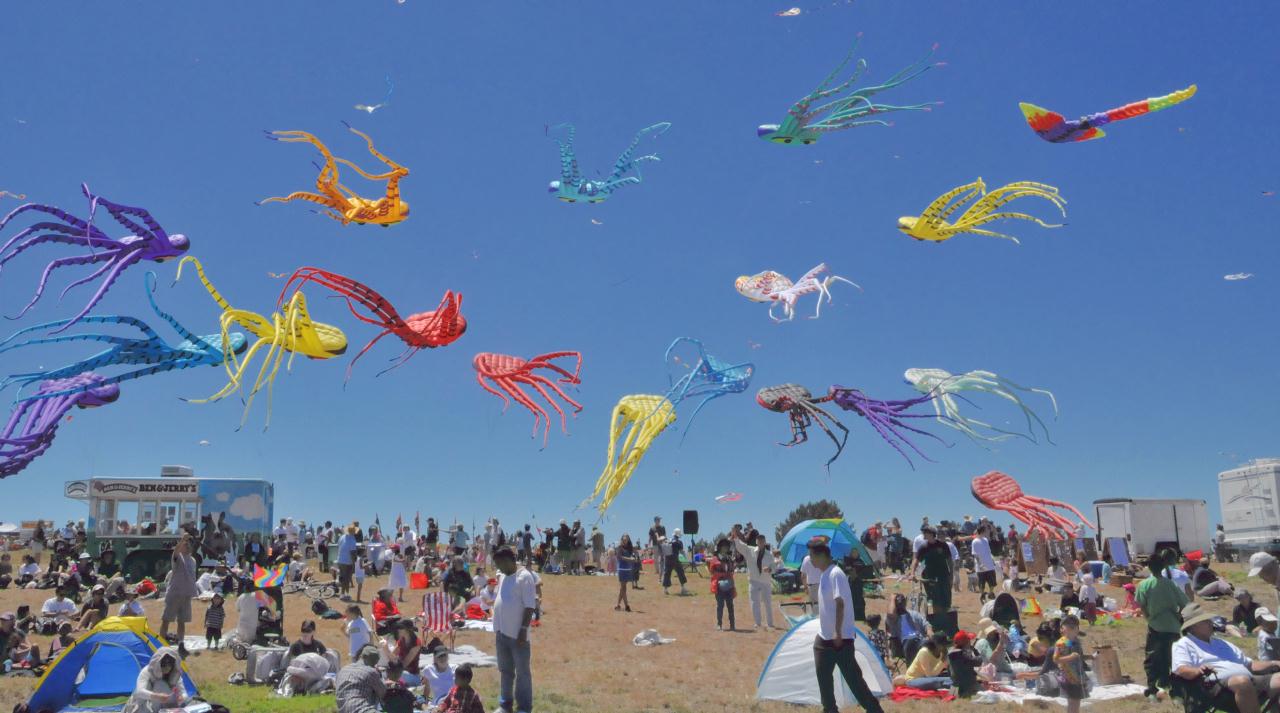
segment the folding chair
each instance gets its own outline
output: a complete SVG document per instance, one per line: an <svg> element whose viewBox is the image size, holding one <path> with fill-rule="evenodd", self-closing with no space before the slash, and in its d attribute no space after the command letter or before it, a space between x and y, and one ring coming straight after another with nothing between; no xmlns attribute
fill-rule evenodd
<svg viewBox="0 0 1280 713"><path fill-rule="evenodd" d="M453 624L452 602L449 594L445 592L430 592L423 595L422 610L420 616L424 638L429 635L442 634L447 635L450 652L454 649L455 630Z"/></svg>

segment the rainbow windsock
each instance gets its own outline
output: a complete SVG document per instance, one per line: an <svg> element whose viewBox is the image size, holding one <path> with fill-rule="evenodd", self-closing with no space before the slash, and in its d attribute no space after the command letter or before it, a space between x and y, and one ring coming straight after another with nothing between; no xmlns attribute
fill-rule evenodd
<svg viewBox="0 0 1280 713"><path fill-rule="evenodd" d="M1100 138L1106 135L1099 127L1114 121L1119 121L1162 110L1190 99L1197 92L1197 86L1193 84L1187 88L1159 97L1150 98L1117 108L1068 121L1062 115L1032 104L1023 102L1019 105L1029 126L1044 140L1055 143L1076 142Z"/></svg>
<svg viewBox="0 0 1280 713"><path fill-rule="evenodd" d="M286 582L287 576L287 565L280 565L271 569L265 569L255 563L252 577L255 587L260 589L281 586Z"/></svg>

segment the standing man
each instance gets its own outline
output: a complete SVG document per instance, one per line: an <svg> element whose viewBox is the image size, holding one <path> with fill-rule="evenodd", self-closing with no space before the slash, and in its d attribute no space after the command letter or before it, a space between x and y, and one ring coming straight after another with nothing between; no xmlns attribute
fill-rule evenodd
<svg viewBox="0 0 1280 713"><path fill-rule="evenodd" d="M603 559L605 551L605 539L603 533L599 530L597 526L593 526L590 540L592 553L592 563L596 570L601 570L603 567Z"/></svg>
<svg viewBox="0 0 1280 713"><path fill-rule="evenodd" d="M497 518L493 518L492 523L492 531L490 534L490 545L491 551L496 551L497 548L505 546L507 542L505 533L501 527Z"/></svg>
<svg viewBox="0 0 1280 713"><path fill-rule="evenodd" d="M870 713L882 713L882 708L864 680L855 656L855 631L852 606L852 597L847 576L833 563L829 547L824 539L814 539L808 547L810 562L822 572L818 585L818 605L820 629L814 641L814 658L823 713L839 713L834 692L834 672L837 667L860 706Z"/></svg>
<svg viewBox="0 0 1280 713"><path fill-rule="evenodd" d="M500 547L493 555L494 564L501 574L493 607L493 617L500 682L499 708L506 713L531 713L533 704L533 691L530 661L529 627L537 607L537 581L533 574L516 563L514 551L508 547Z"/></svg>
<svg viewBox="0 0 1280 713"><path fill-rule="evenodd" d="M655 572L660 580L663 576L665 563L660 556L660 547L658 538L666 536L666 529L662 524L660 516L654 516L653 520L654 524L648 531L649 544L652 548L654 553Z"/></svg>
<svg viewBox="0 0 1280 713"><path fill-rule="evenodd" d="M190 554L191 540L190 535L184 534L179 539L173 551L171 562L172 572L169 585L165 594L161 631L161 637L167 641L171 640L169 634L170 621L177 621L177 640L179 647L179 653L185 657L186 653L184 642L186 623L191 622L192 610L191 600L197 595L196 580L196 562Z"/></svg>
<svg viewBox="0 0 1280 713"><path fill-rule="evenodd" d="M761 611L763 607L768 628L774 628L773 610L771 597L773 584L772 575L775 568L775 559L768 545L766 535L756 532L756 546L748 545L743 538L740 526L735 525L731 531L730 536L735 548L745 561L749 577L749 593L755 629L759 629L762 624Z"/></svg>
<svg viewBox="0 0 1280 713"><path fill-rule="evenodd" d="M356 561L357 550L359 546L357 539L358 527L353 524L348 526L346 531L338 540L338 552L336 561L337 565L341 600L347 602L351 601L349 593Z"/></svg>
<svg viewBox="0 0 1280 713"><path fill-rule="evenodd" d="M426 542L428 548L432 554L436 554L439 541L439 529L437 524L433 517L429 517L427 521Z"/></svg>
<svg viewBox="0 0 1280 713"><path fill-rule="evenodd" d="M945 615L951 608L952 553L947 543L937 538L936 530L930 526L925 526L922 530L924 543L917 553L916 557L921 566L920 577L927 597L932 607L932 615L937 616Z"/></svg>
<svg viewBox="0 0 1280 713"><path fill-rule="evenodd" d="M1145 651L1144 667L1147 678L1147 686L1143 694L1151 701L1156 701L1158 688L1169 688L1173 645L1180 638L1182 624L1181 609L1189 603L1185 592L1165 576L1165 555L1161 552L1152 555L1148 563L1151 575L1138 586L1135 597L1148 624Z"/></svg>
<svg viewBox="0 0 1280 713"><path fill-rule="evenodd" d="M989 527L984 523L977 528L976 535L971 544L971 549L977 574L980 601L984 601L989 597L994 598L997 583L996 566L988 537Z"/></svg>
<svg viewBox="0 0 1280 713"><path fill-rule="evenodd" d="M519 559L521 564L527 568L530 564L534 537L529 524L525 524L523 530L520 534L519 539Z"/></svg>

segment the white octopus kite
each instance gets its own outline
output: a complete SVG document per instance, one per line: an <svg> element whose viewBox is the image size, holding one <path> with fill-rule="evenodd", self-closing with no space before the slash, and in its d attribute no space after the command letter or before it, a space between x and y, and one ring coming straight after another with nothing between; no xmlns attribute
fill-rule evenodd
<svg viewBox="0 0 1280 713"><path fill-rule="evenodd" d="M997 442L1020 436L1036 442L1033 422L1039 425L1047 440L1052 443L1047 427L1041 418L1025 404L1015 391L1038 393L1047 395L1057 417L1058 407L1053 393L1044 389L1024 387L992 372L979 370L953 375L943 369L923 368L912 368L905 371L904 378L919 392L933 395L932 401L940 422L957 430L975 440ZM995 395L1014 403L1021 409L1027 422L1027 434L1004 430L985 422L961 415L957 399L965 399L961 392L977 392ZM984 433L984 429L991 431L996 435Z"/></svg>
<svg viewBox="0 0 1280 713"><path fill-rule="evenodd" d="M860 286L840 276L832 275L819 279L819 275L826 273L829 267L823 262L803 275L795 284L783 274L768 269L753 276L739 276L735 281L735 289L745 297L756 302L770 302L769 315L775 322L789 321L795 319L795 304L800 297L813 293L819 294L816 310L813 319L819 318L823 296L829 304L832 300L829 288L832 283L837 281L847 283L860 290ZM777 318L774 314L774 307L779 304L783 306L784 319Z"/></svg>

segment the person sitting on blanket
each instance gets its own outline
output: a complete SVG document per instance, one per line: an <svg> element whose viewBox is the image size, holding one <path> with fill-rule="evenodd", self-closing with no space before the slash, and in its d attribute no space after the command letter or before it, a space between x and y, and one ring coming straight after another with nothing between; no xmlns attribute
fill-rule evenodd
<svg viewBox="0 0 1280 713"><path fill-rule="evenodd" d="M433 663L423 671L422 678L428 683L428 688L424 693L430 704L438 706L449 693L455 684L455 669L449 665L449 649L443 645L438 645L433 650Z"/></svg>
<svg viewBox="0 0 1280 713"><path fill-rule="evenodd" d="M953 683L953 691L960 698L970 698L980 690L981 685L977 670L982 664L982 658L972 647L976 637L970 632L962 630L955 635L953 648L947 653L948 667Z"/></svg>
<svg viewBox="0 0 1280 713"><path fill-rule="evenodd" d="M147 664L138 675L135 689L123 709L123 713L157 713L174 708L181 708L190 697L185 688L178 650L173 647L166 646L156 650Z"/></svg>
<svg viewBox="0 0 1280 713"><path fill-rule="evenodd" d="M905 686L918 690L939 690L952 688L952 679L945 675L948 663L948 648L949 638L945 632L935 632L920 648L904 675L893 677L894 686Z"/></svg>
<svg viewBox="0 0 1280 713"><path fill-rule="evenodd" d="M1182 636L1172 647L1172 674L1189 681L1196 681L1207 675L1212 675L1233 694L1239 713L1260 713L1259 696L1264 695L1273 699L1280 694L1280 661L1256 661L1248 657L1236 646L1222 639L1215 638L1214 615L1202 609L1199 604L1191 603L1182 608Z"/></svg>

